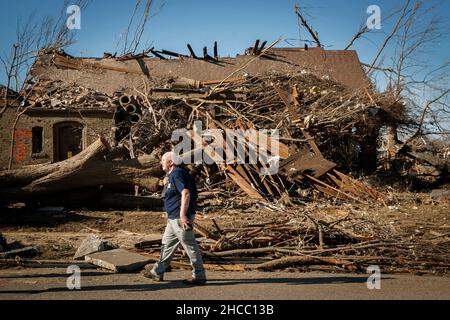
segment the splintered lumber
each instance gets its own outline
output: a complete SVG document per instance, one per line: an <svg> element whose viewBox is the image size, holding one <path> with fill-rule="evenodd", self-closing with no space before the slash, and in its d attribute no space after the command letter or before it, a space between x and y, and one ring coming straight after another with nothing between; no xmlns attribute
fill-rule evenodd
<svg viewBox="0 0 450 320"><path fill-rule="evenodd" d="M223 233L219 226L214 218L211 218L211 220L213 223L219 234L219 235L223 235ZM0 233L0 237L1 239L1 235Z"/></svg>
<svg viewBox="0 0 450 320"><path fill-rule="evenodd" d="M277 252L278 249L273 247L266 247L262 248L257 248L239 249L224 251L220 251L211 253L209 252L205 252L204 255L210 257L228 257L249 256L257 256L264 255L272 253Z"/></svg>
<svg viewBox="0 0 450 320"><path fill-rule="evenodd" d="M323 257L297 256L291 256L289 257L285 257L274 260L257 265L251 266L254 269L268 271L290 267L300 266L307 265L316 265L325 264L341 266L348 266L353 263L345 260L333 258Z"/></svg>
<svg viewBox="0 0 450 320"><path fill-rule="evenodd" d="M222 264L204 263L204 266L205 270L214 271L245 271L246 269L247 268L243 265L239 264Z"/></svg>
<svg viewBox="0 0 450 320"><path fill-rule="evenodd" d="M338 176L344 181L349 184L353 185L358 188L360 188L362 193L366 193L370 196L375 199L381 199L384 203L384 195L381 193L372 188L367 185L352 178L342 173L335 169L332 172Z"/></svg>
<svg viewBox="0 0 450 320"><path fill-rule="evenodd" d="M135 74L142 75L146 74L142 70L138 69L132 69L128 67L119 67L101 64L96 62L91 62L73 59L59 55L53 59L53 64L58 67L80 70L87 69L101 69L114 71Z"/></svg>
<svg viewBox="0 0 450 320"><path fill-rule="evenodd" d="M255 199L264 199L252 186L248 181L248 177L246 178L241 175L238 171L240 169L236 169L231 165L226 165L225 160L216 153L214 151L209 145L205 146L205 142L203 140L197 133L192 130L188 131L188 135L197 145L204 146L203 152L208 156L216 162L218 162L219 166L225 169L229 177L245 192L251 197ZM239 168L239 165L235 166Z"/></svg>
<svg viewBox="0 0 450 320"><path fill-rule="evenodd" d="M313 181L313 184L317 184L319 188L318 189L322 191L324 190L329 190L334 194L338 195L342 195L351 199L357 202L364 203L363 201L357 198L356 197L346 193L341 190L331 186L307 174L305 174L305 176ZM325 191L325 193L329 193L326 191Z"/></svg>
<svg viewBox="0 0 450 320"><path fill-rule="evenodd" d="M293 155L281 163L279 171L285 174L290 177L303 172L308 171L312 171L315 178L318 178L334 168L336 164L321 157L316 154L308 152L307 150L303 150L298 153Z"/></svg>
<svg viewBox="0 0 450 320"><path fill-rule="evenodd" d="M221 237L215 235L209 231L203 226L196 221L194 224L194 231L198 233L204 237L207 238L215 240L217 240Z"/></svg>

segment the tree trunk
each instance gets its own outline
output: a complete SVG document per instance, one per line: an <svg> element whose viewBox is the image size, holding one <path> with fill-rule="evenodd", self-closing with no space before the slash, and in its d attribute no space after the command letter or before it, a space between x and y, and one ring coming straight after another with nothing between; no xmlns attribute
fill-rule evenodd
<svg viewBox="0 0 450 320"><path fill-rule="evenodd" d="M159 160L150 154L136 159L117 161L108 161L104 159L111 149L104 138L100 138L78 155L58 163L31 166L19 169L0 172L0 202L5 203L16 201L25 201L29 199L35 200L44 197L59 195L64 192L68 193L73 190L94 187L102 185L114 185L118 184L137 185L154 192L158 189L160 178L163 174L160 168Z"/></svg>
<svg viewBox="0 0 450 320"><path fill-rule="evenodd" d="M397 144L398 146L399 142L397 132L397 126L395 125L389 125L387 128L387 149L389 160L390 161L395 158L398 151Z"/></svg>
<svg viewBox="0 0 450 320"><path fill-rule="evenodd" d="M53 172L64 170L64 168L74 167L87 161L92 158L99 159L107 153L110 149L108 142L102 137L101 137L80 153L73 157L60 162L27 166L18 169L10 170L0 171L0 188L11 187L25 186L32 182Z"/></svg>

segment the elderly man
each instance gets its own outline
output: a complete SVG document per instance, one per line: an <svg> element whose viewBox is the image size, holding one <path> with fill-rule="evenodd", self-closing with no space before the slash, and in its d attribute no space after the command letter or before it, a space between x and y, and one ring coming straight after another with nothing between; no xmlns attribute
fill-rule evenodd
<svg viewBox="0 0 450 320"><path fill-rule="evenodd" d="M180 244L181 244L188 256L193 268L192 279L184 280L184 283L194 285L206 284L206 277L203 265L202 256L193 231L193 224L195 215L197 192L194 179L190 176L188 172L182 168L177 166L182 161L172 152L168 152L163 155L161 162L162 168L167 174L167 183L165 187L164 198L164 206L168 215L168 219L162 241L161 253L159 262L155 263L152 269L144 272L144 276L157 281L163 281L163 275L169 265L172 258Z"/></svg>

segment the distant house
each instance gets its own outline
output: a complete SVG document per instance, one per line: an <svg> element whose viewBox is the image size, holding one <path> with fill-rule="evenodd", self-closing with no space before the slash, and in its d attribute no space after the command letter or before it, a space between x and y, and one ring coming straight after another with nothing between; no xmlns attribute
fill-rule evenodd
<svg viewBox="0 0 450 320"><path fill-rule="evenodd" d="M370 85L355 51L325 50L321 48L271 48L262 56L252 54L248 49L244 55L238 55L234 58L204 59L184 56L174 59L151 58L147 57L126 59L109 57L103 58L75 58L60 52L41 52L34 64L31 73L35 86L25 99L30 106L17 122L15 133L11 136L11 129L17 115L17 108L10 104L0 119L0 144L2 151L0 157L0 168L8 167L11 141L14 140L13 157L13 167L50 162L61 161L78 153L97 138L98 134L112 138L112 129L115 125L115 108L110 99L119 93L133 95L138 90L161 87L170 78L184 78L203 82L221 80L230 76L241 77L246 74L257 76L269 72L309 72L320 77L326 77L336 81L354 90L358 90ZM85 101L75 98L67 98L63 93L72 91L79 92L92 91L101 98L98 104L95 100Z"/></svg>

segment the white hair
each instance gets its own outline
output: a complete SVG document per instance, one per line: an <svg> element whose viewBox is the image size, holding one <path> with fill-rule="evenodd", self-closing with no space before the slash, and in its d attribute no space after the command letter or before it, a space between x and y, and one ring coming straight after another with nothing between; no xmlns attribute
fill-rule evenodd
<svg viewBox="0 0 450 320"><path fill-rule="evenodd" d="M175 152L171 151L170 152L166 152L163 156L164 159L164 157L170 159L176 167L182 163L182 161L181 157L176 154Z"/></svg>

